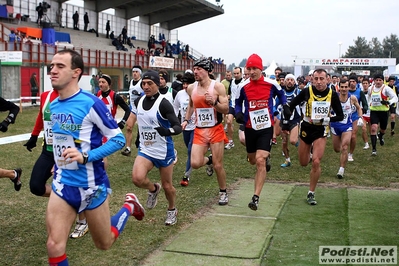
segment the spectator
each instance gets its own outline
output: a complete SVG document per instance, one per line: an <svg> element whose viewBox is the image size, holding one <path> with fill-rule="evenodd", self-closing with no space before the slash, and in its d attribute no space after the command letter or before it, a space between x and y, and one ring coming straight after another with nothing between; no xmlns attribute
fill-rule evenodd
<svg viewBox="0 0 399 266"><path fill-rule="evenodd" d="M91 89L91 93L93 93L94 95L95 91L95 78L96 80L95 75L92 75L92 77L90 81Z"/></svg>
<svg viewBox="0 0 399 266"><path fill-rule="evenodd" d="M15 43L16 39L16 35L14 31L15 30L11 30L11 31L9 35L9 43Z"/></svg>
<svg viewBox="0 0 399 266"><path fill-rule="evenodd" d="M127 31L126 26L124 26L121 32L122 38L122 44L127 44Z"/></svg>
<svg viewBox="0 0 399 266"><path fill-rule="evenodd" d="M136 55L141 55L141 48L139 47L137 47L136 51Z"/></svg>
<svg viewBox="0 0 399 266"><path fill-rule="evenodd" d="M165 39L162 39L161 43L162 49L162 53L165 53L166 43Z"/></svg>
<svg viewBox="0 0 399 266"><path fill-rule="evenodd" d="M95 83L94 87L95 85L94 91L95 89L94 94L97 95L99 90L100 90L99 83L99 79L100 75L98 74L97 74L94 79L94 85Z"/></svg>
<svg viewBox="0 0 399 266"><path fill-rule="evenodd" d="M136 47L134 45L131 41L131 38L127 38L127 46L128 44L131 49Z"/></svg>
<svg viewBox="0 0 399 266"><path fill-rule="evenodd" d="M109 37L111 40L115 39L114 31L111 31L111 35L110 33ZM107 38L108 38L108 37L107 36Z"/></svg>
<svg viewBox="0 0 399 266"><path fill-rule="evenodd" d="M161 54L161 49L160 48L156 48L154 54L154 56L160 56Z"/></svg>
<svg viewBox="0 0 399 266"><path fill-rule="evenodd" d="M123 87L126 92L129 88L129 78L127 74L125 74L124 77L124 87Z"/></svg>
<svg viewBox="0 0 399 266"><path fill-rule="evenodd" d="M106 24L106 38L109 38L110 24L110 20L108 20Z"/></svg>
<svg viewBox="0 0 399 266"><path fill-rule="evenodd" d="M31 90L31 98L32 96L31 103L32 105L36 105L36 99L32 97L37 97L38 91L39 91L37 78L36 77L36 73L33 73L31 76L30 80Z"/></svg>
<svg viewBox="0 0 399 266"><path fill-rule="evenodd" d="M38 3L40 4L36 7L36 10L38 14L38 18L36 23L39 25L40 25L41 20L43 16L44 12L43 8L42 3Z"/></svg>
<svg viewBox="0 0 399 266"><path fill-rule="evenodd" d="M72 17L73 19L73 26L74 30L79 30L78 24L79 22L79 16L78 11L75 11L75 12Z"/></svg>
<svg viewBox="0 0 399 266"><path fill-rule="evenodd" d="M84 31L86 32L88 27L89 21L88 13L86 12L85 11L84 20Z"/></svg>
<svg viewBox="0 0 399 266"><path fill-rule="evenodd" d="M189 54L190 48L188 44L186 44L185 47L186 56L190 55Z"/></svg>

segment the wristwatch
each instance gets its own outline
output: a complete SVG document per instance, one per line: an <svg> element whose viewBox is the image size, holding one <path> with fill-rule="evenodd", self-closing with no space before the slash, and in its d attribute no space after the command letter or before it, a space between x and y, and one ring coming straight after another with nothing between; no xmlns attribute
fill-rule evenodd
<svg viewBox="0 0 399 266"><path fill-rule="evenodd" d="M172 135L173 133L174 135L175 131L173 128L169 128L169 132L170 131Z"/></svg>
<svg viewBox="0 0 399 266"><path fill-rule="evenodd" d="M87 152L82 152L83 160L83 164L82 162L83 165L87 164L89 155L88 154Z"/></svg>

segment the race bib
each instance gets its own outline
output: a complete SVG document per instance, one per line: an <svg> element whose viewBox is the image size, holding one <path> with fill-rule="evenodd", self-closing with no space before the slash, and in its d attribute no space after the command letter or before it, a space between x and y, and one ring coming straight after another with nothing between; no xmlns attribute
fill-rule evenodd
<svg viewBox="0 0 399 266"><path fill-rule="evenodd" d="M255 130L259 130L267 128L269 128L273 125L271 125L269 110L266 108L258 110L250 111L249 114L251 121L252 128Z"/></svg>
<svg viewBox="0 0 399 266"><path fill-rule="evenodd" d="M216 123L215 115L214 112L214 108L197 108L196 111L196 125L199 127L213 127Z"/></svg>
<svg viewBox="0 0 399 266"><path fill-rule="evenodd" d="M53 139L52 126L52 122L50 121L44 121L44 136L46 140L46 143L49 145L53 145Z"/></svg>
<svg viewBox="0 0 399 266"><path fill-rule="evenodd" d="M371 94L371 106L379 106L383 105L381 103L381 99L382 101L380 94Z"/></svg>
<svg viewBox="0 0 399 266"><path fill-rule="evenodd" d="M141 143L145 146L151 146L155 144L158 140L158 138L157 131L152 128L153 127L149 127L145 126L147 127L141 127L139 131L140 133Z"/></svg>
<svg viewBox="0 0 399 266"><path fill-rule="evenodd" d="M55 162L58 168L62 169L71 170L77 170L78 166L76 161L72 161L69 159L66 160L62 155L63 151L68 148L76 148L75 143L72 136L71 135L59 134L54 134L53 137L53 152L55 160Z"/></svg>
<svg viewBox="0 0 399 266"><path fill-rule="evenodd" d="M313 101L312 104L311 119L314 120L319 120L325 118L329 116L329 112L331 103L326 101Z"/></svg>

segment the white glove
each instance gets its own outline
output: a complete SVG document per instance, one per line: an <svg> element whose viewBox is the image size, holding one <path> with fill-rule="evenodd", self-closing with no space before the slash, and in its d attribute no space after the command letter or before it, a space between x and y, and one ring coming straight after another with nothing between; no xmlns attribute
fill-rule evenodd
<svg viewBox="0 0 399 266"><path fill-rule="evenodd" d="M322 125L324 126L328 126L330 122L330 117L325 117L327 118L323 118L322 121Z"/></svg>
<svg viewBox="0 0 399 266"><path fill-rule="evenodd" d="M363 127L364 123L363 119L361 117L358 119L357 126L359 127Z"/></svg>

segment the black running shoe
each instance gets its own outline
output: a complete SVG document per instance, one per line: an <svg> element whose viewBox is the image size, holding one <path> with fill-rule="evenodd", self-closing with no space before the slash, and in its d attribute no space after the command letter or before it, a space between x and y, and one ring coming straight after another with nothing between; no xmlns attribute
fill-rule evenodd
<svg viewBox="0 0 399 266"><path fill-rule="evenodd" d="M258 197L254 195L251 200L249 204L248 203L248 207L252 210L256 211L258 207L259 201L259 197Z"/></svg>
<svg viewBox="0 0 399 266"><path fill-rule="evenodd" d="M14 183L14 188L17 192L18 191L20 190L22 185L21 180L22 169L21 168L17 168L13 170L16 172L17 176L13 179L10 180Z"/></svg>

